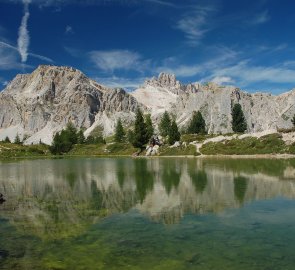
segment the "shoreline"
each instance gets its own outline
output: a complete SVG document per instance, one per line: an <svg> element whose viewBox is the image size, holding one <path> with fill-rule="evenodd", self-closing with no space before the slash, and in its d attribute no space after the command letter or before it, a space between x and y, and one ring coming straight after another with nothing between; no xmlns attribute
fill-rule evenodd
<svg viewBox="0 0 295 270"><path fill-rule="evenodd" d="M215 155L200 155L196 156L192 155L178 155L156 156L136 156L136 157L129 155L82 155L48 156L28 156L18 157L0 158L0 162L10 161L15 160L23 160L44 159L50 159L85 158L130 158L134 159L139 158L151 159L164 158L187 158L194 159L192 158L199 159L295 159L295 154L264 154L242 155L225 155L217 154Z"/></svg>

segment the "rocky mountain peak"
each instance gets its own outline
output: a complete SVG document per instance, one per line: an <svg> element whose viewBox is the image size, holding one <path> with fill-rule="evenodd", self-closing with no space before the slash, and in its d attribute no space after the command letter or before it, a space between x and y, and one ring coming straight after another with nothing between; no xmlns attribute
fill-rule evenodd
<svg viewBox="0 0 295 270"><path fill-rule="evenodd" d="M99 127L103 130L104 134L111 134L116 122L119 117L127 124L133 121L134 113L139 104L133 97L121 89L111 89L102 85L87 77L80 71L70 67L42 65L30 74L18 75L0 94L0 140L8 135L12 141L17 134L28 137L27 143L38 142L41 138L44 143L51 143L53 135L65 127L68 122L72 122L77 128L89 129Z"/></svg>
<svg viewBox="0 0 295 270"><path fill-rule="evenodd" d="M183 87L182 85L177 79L176 81L176 76L173 74L164 73L160 73L158 77L154 77L151 79L146 80L144 86L151 86L157 88L163 88L167 89L173 93L175 94L179 94L180 90L181 92Z"/></svg>
<svg viewBox="0 0 295 270"><path fill-rule="evenodd" d="M154 77L150 79L146 80L145 84L148 85L150 85L156 87L161 87L165 88L166 87L175 88L179 88L181 87L181 83L180 82L176 80L176 78L174 74L162 73L160 73L158 77Z"/></svg>
<svg viewBox="0 0 295 270"><path fill-rule="evenodd" d="M176 87L180 86L180 82L176 80L176 76L173 74L164 73L160 73L158 77L158 83L159 81L160 85L165 86Z"/></svg>

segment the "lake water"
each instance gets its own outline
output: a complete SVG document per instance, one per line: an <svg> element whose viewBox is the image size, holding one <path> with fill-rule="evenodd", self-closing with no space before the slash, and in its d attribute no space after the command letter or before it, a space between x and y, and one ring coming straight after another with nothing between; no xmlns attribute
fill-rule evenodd
<svg viewBox="0 0 295 270"><path fill-rule="evenodd" d="M84 159L31 160L0 163L0 192L4 194L7 201L0 205L0 269L175 269L252 269L272 270L283 269L295 270L295 160L223 159L191 159L177 158L135 159L124 158L112 159Z"/></svg>

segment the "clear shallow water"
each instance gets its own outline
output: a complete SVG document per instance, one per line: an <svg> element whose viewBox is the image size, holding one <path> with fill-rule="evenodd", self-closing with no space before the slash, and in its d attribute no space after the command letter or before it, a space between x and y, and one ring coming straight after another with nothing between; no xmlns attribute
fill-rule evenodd
<svg viewBox="0 0 295 270"><path fill-rule="evenodd" d="M295 269L295 160L289 160L177 159L125 159L85 159L31 160L16 162L0 163L0 191L8 200L0 206L0 269L264 269Z"/></svg>

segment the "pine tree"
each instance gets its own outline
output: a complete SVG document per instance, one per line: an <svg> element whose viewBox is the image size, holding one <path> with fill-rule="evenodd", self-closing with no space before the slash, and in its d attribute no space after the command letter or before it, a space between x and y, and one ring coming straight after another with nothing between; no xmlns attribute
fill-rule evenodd
<svg viewBox="0 0 295 270"><path fill-rule="evenodd" d="M69 152L72 148L74 144L77 144L78 140L78 134L77 130L72 123L69 123L66 128L59 133L56 133L53 139L52 146L51 144L50 151L54 154L61 154Z"/></svg>
<svg viewBox="0 0 295 270"><path fill-rule="evenodd" d="M134 131L132 143L134 147L141 148L147 143L149 138L147 136L147 127L142 114L141 110L138 107L136 114L136 118L134 127Z"/></svg>
<svg viewBox="0 0 295 270"><path fill-rule="evenodd" d="M293 117L291 120L292 123L295 128L295 113Z"/></svg>
<svg viewBox="0 0 295 270"><path fill-rule="evenodd" d="M160 121L159 126L160 135L164 137L168 136L170 128L171 128L171 120L169 115L167 111L165 111Z"/></svg>
<svg viewBox="0 0 295 270"><path fill-rule="evenodd" d="M129 129L127 133L127 139L129 143L133 144L134 137L134 133L133 130Z"/></svg>
<svg viewBox="0 0 295 270"><path fill-rule="evenodd" d="M115 141L118 142L123 142L125 134L125 132L120 118L119 118L116 125L115 132Z"/></svg>
<svg viewBox="0 0 295 270"><path fill-rule="evenodd" d="M232 128L234 132L239 133L243 133L247 130L247 126L242 108L240 104L235 104L232 109Z"/></svg>
<svg viewBox="0 0 295 270"><path fill-rule="evenodd" d="M21 144L21 142L18 132L17 134L14 141L15 144Z"/></svg>
<svg viewBox="0 0 295 270"><path fill-rule="evenodd" d="M80 144L84 144L86 140L84 134L82 130L79 130L78 134L77 135L77 143Z"/></svg>
<svg viewBox="0 0 295 270"><path fill-rule="evenodd" d="M6 143L11 143L11 142L8 136L7 135L4 141Z"/></svg>
<svg viewBox="0 0 295 270"><path fill-rule="evenodd" d="M204 119L200 111L196 112L194 110L193 115L193 116L189 124L188 129L188 133L193 134L202 134L206 133L206 124Z"/></svg>
<svg viewBox="0 0 295 270"><path fill-rule="evenodd" d="M170 145L172 145L177 141L179 141L181 136L179 131L178 128L178 127L175 120L173 120L171 126L170 130L169 128L168 141Z"/></svg>
<svg viewBox="0 0 295 270"><path fill-rule="evenodd" d="M74 123L69 122L67 125L65 130L63 130L64 132L63 131L63 136L67 137L67 139L70 143L75 144L77 144L78 140L78 132L74 125L72 124Z"/></svg>
<svg viewBox="0 0 295 270"><path fill-rule="evenodd" d="M51 153L55 155L58 154L62 154L62 143L60 133L56 133L54 136L52 144L49 149L50 149Z"/></svg>
<svg viewBox="0 0 295 270"><path fill-rule="evenodd" d="M149 114L147 114L145 118L145 122L147 127L147 136L149 140L153 135L154 133L153 123L152 125L151 115Z"/></svg>

